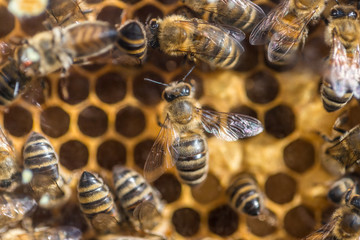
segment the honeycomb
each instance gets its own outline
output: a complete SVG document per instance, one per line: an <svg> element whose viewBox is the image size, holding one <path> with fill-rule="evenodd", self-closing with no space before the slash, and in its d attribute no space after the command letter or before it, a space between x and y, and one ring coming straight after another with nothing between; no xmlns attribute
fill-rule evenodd
<svg viewBox="0 0 360 240"><path fill-rule="evenodd" d="M334 207L326 200L328 183L337 177L325 170L321 162L323 141L316 131L329 135L339 112L327 113L323 108L319 93L320 74L319 70L323 60L329 51L323 40L324 22L312 26L301 58L292 66L281 68L272 65L265 60L263 47L254 47L244 41L246 50L241 63L236 69L212 71L200 64L189 77L196 81L196 97L205 108L226 112L244 113L258 118L265 125L265 131L258 136L234 142L225 142L208 135L210 159L210 173L204 184L193 189L179 182L174 169L168 171L152 184L161 192L166 205L163 214L163 221L155 231L174 239L201 239L207 237L214 239L298 239L306 236L328 219ZM168 83L184 76L189 69L181 58L170 57L151 49L146 63L140 67L125 67L107 64L96 64L72 67L66 79L60 78L59 73L50 74L44 78L46 84L45 91L36 80L25 94L10 106L2 109L0 120L12 139L21 163L21 150L30 131L39 131L49 138L59 156L62 171L71 176L74 193L69 203L61 209L49 210L37 209L32 218L34 226L51 225L72 225L82 229L85 239L95 238L96 234L90 229L80 211L76 196L76 184L83 170L99 173L110 185L111 168L118 163L142 172L146 158L159 130L156 119L163 106L161 98L162 86L144 81L144 77ZM83 9L91 9L90 20L97 19L116 24L121 22L121 13L129 19L137 18L143 23L149 17L162 17L171 13L184 11L184 7L177 0L134 0L118 1L86 0L80 3ZM249 172L255 176L265 196L267 210L277 220L273 224L236 213L228 204L224 193L230 178L240 172ZM33 18L17 19L6 10L7 2L1 0L0 21L0 40L7 41L15 36L31 36L45 29L42 23L46 18L45 14ZM278 1L254 1L266 10L271 9ZM353 101L349 106L355 108L357 103Z"/></svg>

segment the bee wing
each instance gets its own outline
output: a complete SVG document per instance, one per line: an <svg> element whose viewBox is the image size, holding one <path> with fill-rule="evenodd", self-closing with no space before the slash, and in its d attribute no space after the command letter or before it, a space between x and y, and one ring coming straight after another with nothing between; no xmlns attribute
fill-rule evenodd
<svg viewBox="0 0 360 240"><path fill-rule="evenodd" d="M160 221L161 219L161 215L154 204L148 201L145 201L137 206L135 209L133 214L135 218L139 220L140 226L144 229L150 230L154 228Z"/></svg>
<svg viewBox="0 0 360 240"><path fill-rule="evenodd" d="M167 116L153 146L152 147L145 163L144 170L144 176L146 180L150 182L154 181L164 173L166 169L172 167L175 163L178 158L178 154L176 150L172 145L175 144L179 141L179 136L175 129L173 128L170 120L168 116ZM167 156L171 157L171 161L167 161Z"/></svg>
<svg viewBox="0 0 360 240"><path fill-rule="evenodd" d="M61 226L59 227L49 228L45 229L41 229L37 231L37 229L35 229L35 234L34 232L35 237L38 237L35 239L50 239L48 240L54 239L58 239L59 235L63 237L60 239L67 240L80 240L82 236L82 232L77 228L70 226Z"/></svg>
<svg viewBox="0 0 360 240"><path fill-rule="evenodd" d="M91 220L91 224L97 229L116 229L119 227L119 223L116 218L112 215L107 213L98 213L100 214L96 214Z"/></svg>
<svg viewBox="0 0 360 240"><path fill-rule="evenodd" d="M339 217L331 219L327 224L326 224L306 237L301 240L325 240L333 231L335 227L336 221L340 220L337 218Z"/></svg>
<svg viewBox="0 0 360 240"><path fill-rule="evenodd" d="M64 196L65 194L61 187L58 184L55 180L48 176L41 174L34 174L30 183L30 184L32 188L40 189L42 190L38 191L48 195L49 197L54 198L59 198Z"/></svg>
<svg viewBox="0 0 360 240"><path fill-rule="evenodd" d="M5 151L6 151L10 154L13 159L15 159L15 150L11 140L8 138L1 126L0 127L0 147L5 149Z"/></svg>
<svg viewBox="0 0 360 240"><path fill-rule="evenodd" d="M250 44L253 45L260 45L265 44L268 33L274 26L277 22L277 18L280 18L286 15L289 9L289 1L286 1L286 0L281 3L274 9L268 13L268 15L263 18L262 19L255 27L251 33L249 39Z"/></svg>
<svg viewBox="0 0 360 240"><path fill-rule="evenodd" d="M245 115L234 113L229 113L219 112L207 110L196 108L196 112L201 119L201 123L206 131L213 134L217 137L224 140L229 141L234 141L243 138L257 135L263 131L263 127L260 121L252 117Z"/></svg>

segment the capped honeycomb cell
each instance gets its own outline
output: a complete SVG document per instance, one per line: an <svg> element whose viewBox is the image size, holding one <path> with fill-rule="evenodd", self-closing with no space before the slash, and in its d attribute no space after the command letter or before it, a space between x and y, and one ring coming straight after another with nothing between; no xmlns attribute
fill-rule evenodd
<svg viewBox="0 0 360 240"><path fill-rule="evenodd" d="M241 106L237 106L230 109L230 112L235 113L237 113L247 115L252 117L257 118L258 115L256 111L250 107L245 105L239 105Z"/></svg>
<svg viewBox="0 0 360 240"><path fill-rule="evenodd" d="M97 163L102 167L110 171L111 171L114 166L118 164L125 165L126 161L126 149L124 145L120 142L113 139L110 139L105 141L98 147L97 152Z"/></svg>
<svg viewBox="0 0 360 240"><path fill-rule="evenodd" d="M69 75L64 78L60 79L58 85L58 94L61 100L69 104L74 105L86 100L89 94L89 83L88 79L84 76L81 75L74 71L69 71Z"/></svg>
<svg viewBox="0 0 360 240"><path fill-rule="evenodd" d="M138 108L132 106L128 106L123 109L120 110L116 115L115 125L116 129L117 132L126 137L134 137L138 135L145 129L146 121L144 113Z"/></svg>
<svg viewBox="0 0 360 240"><path fill-rule="evenodd" d="M281 104L269 110L265 113L265 129L268 133L277 138L283 138L287 136L292 133L295 129L295 116L292 110L289 106Z"/></svg>
<svg viewBox="0 0 360 240"><path fill-rule="evenodd" d="M248 227L251 232L255 235L260 237L264 237L269 235L273 233L277 230L277 224L278 224L276 216L272 211L268 210L267 210L264 216L258 217L253 217L247 216L246 221Z"/></svg>
<svg viewBox="0 0 360 240"><path fill-rule="evenodd" d="M284 161L287 167L296 172L301 173L305 172L307 170L312 167L315 161L315 150L313 146L309 141L302 139L298 139L288 144L284 149L284 154L283 152Z"/></svg>
<svg viewBox="0 0 360 240"><path fill-rule="evenodd" d="M45 31L47 30L44 25L43 23L46 19L46 14L44 13L40 15L35 17L26 18L22 18L20 21L21 27L22 29L26 34L31 36L37 34L38 32ZM1 12L0 14L1 16Z"/></svg>
<svg viewBox="0 0 360 240"><path fill-rule="evenodd" d="M77 140L71 140L62 144L59 151L59 157L61 165L62 165L68 169L71 170L79 169L83 167L87 164L89 157L89 153L87 147L81 142Z"/></svg>
<svg viewBox="0 0 360 240"><path fill-rule="evenodd" d="M144 169L144 167L146 160L155 141L156 140L150 139L145 139L137 144L134 149L134 161L137 166L141 169Z"/></svg>
<svg viewBox="0 0 360 240"><path fill-rule="evenodd" d="M123 76L115 72L109 72L97 78L95 89L96 93L100 100L106 103L111 104L118 102L124 99L124 98L126 94L126 82L123 77Z"/></svg>
<svg viewBox="0 0 360 240"><path fill-rule="evenodd" d="M40 122L41 130L47 135L53 138L55 138L59 137L63 135L68 131L70 122L70 117L63 109L58 106L54 106L44 109L44 110L41 114L40 118Z"/></svg>
<svg viewBox="0 0 360 240"><path fill-rule="evenodd" d="M194 199L200 203L206 204L211 202L217 199L220 195L223 189L219 181L216 176L211 173L209 173L207 177L203 183L196 187L191 189L191 192Z"/></svg>
<svg viewBox="0 0 360 240"><path fill-rule="evenodd" d="M153 72L148 71L150 72L143 72L135 77L133 81L133 93L136 98L142 103L146 105L155 105L159 103L162 99L161 100L162 91L164 90L164 86L144 80L146 78L162 83L165 83L161 76L161 75L158 74Z"/></svg>
<svg viewBox="0 0 360 240"><path fill-rule="evenodd" d="M238 229L239 223L239 218L237 213L228 205L221 205L214 209L209 212L208 219L208 226L210 231L222 237L226 237L231 235Z"/></svg>
<svg viewBox="0 0 360 240"><path fill-rule="evenodd" d="M32 129L33 125L33 121L32 114L27 110L22 107L18 106L14 105L16 106L9 107L9 108L4 114L4 125L5 129L7 129L11 135L19 137L23 136L29 133Z"/></svg>
<svg viewBox="0 0 360 240"><path fill-rule="evenodd" d="M108 125L108 118L106 113L101 109L95 106L90 106L86 108L79 114L78 123L78 125L81 132L88 136L92 137L96 137L100 136L106 132Z"/></svg>
<svg viewBox="0 0 360 240"><path fill-rule="evenodd" d="M5 23L7 24L1 24L0 29L0 38L2 38L9 34L14 28L15 26L15 17L8 11L6 7L2 6L0 6L0 22Z"/></svg>
<svg viewBox="0 0 360 240"><path fill-rule="evenodd" d="M45 103L47 99L51 97L52 86L50 81L49 79L45 77L41 77L31 82L31 85L27 88L26 88L24 93L21 97L27 102L33 105L37 106L41 105Z"/></svg>
<svg viewBox="0 0 360 240"><path fill-rule="evenodd" d="M191 208L181 208L176 210L173 214L172 218L172 222L175 228L176 232L183 236L188 237L195 235L199 230L200 226L200 215L198 212Z"/></svg>
<svg viewBox="0 0 360 240"><path fill-rule="evenodd" d="M133 15L133 19L138 19L140 22L145 23L149 16L151 16L151 18L162 18L163 16L163 14L161 10L153 5L149 4L144 6L143 6L135 11Z"/></svg>
<svg viewBox="0 0 360 240"><path fill-rule="evenodd" d="M163 199L168 203L170 203L174 202L180 198L181 194L181 185L180 183L174 175L169 173L165 173L158 179L154 182L154 186L158 189L161 194Z"/></svg>
<svg viewBox="0 0 360 240"><path fill-rule="evenodd" d="M258 71L252 75L247 78L245 84L246 92L249 99L254 102L257 103L263 104L268 103L275 99L279 91L279 84L277 80L273 75L266 71Z"/></svg>
<svg viewBox="0 0 360 240"><path fill-rule="evenodd" d="M302 238L306 236L314 230L315 224L314 212L307 207L303 205L299 206L295 207L287 212L284 218L284 227L287 232L292 236L298 238Z"/></svg>
<svg viewBox="0 0 360 240"><path fill-rule="evenodd" d="M105 6L105 7L101 9L101 10L97 16L97 20L106 21L113 25L121 23L121 16L123 11L124 10L120 8L115 6Z"/></svg>
<svg viewBox="0 0 360 240"><path fill-rule="evenodd" d="M268 198L275 202L279 204L282 204L290 202L293 198L296 192L297 183L296 182L292 177L284 173L278 173L271 176L269 176L265 184L265 192Z"/></svg>

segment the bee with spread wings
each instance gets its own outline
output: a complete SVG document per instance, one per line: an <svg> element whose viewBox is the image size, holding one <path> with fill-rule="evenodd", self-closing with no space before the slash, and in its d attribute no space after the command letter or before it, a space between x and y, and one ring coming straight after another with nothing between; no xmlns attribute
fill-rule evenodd
<svg viewBox="0 0 360 240"><path fill-rule="evenodd" d="M261 8L250 0L217 0L213 1L203 0L182 0L186 5L201 16L201 18L209 22L219 23L236 27L246 32L250 32L253 28L265 15L265 14Z"/></svg>
<svg viewBox="0 0 360 240"><path fill-rule="evenodd" d="M158 48L163 52L171 56L185 56L191 61L200 60L207 63L211 66L220 68L229 69L234 67L238 64L240 57L244 51L241 41L245 38L245 34L240 30L234 27L223 26L211 24L203 20L195 18L189 19L180 15L172 15L162 19L152 19L147 26L150 32L149 43L153 48Z"/></svg>
<svg viewBox="0 0 360 240"><path fill-rule="evenodd" d="M166 169L175 165L180 178L182 182L192 186L198 185L206 178L208 170L208 151L207 142L203 130L213 134L217 137L226 141L235 141L240 138L250 137L258 134L263 131L263 127L260 121L249 116L239 114L211 111L202 109L193 96L194 90L190 84L184 82L185 77L183 80L169 84L163 92L162 97L168 103L164 111L166 115L165 120L146 161L144 169L144 176L149 181L153 181L159 177ZM171 156L171 160L167 162L166 155Z"/></svg>
<svg viewBox="0 0 360 240"><path fill-rule="evenodd" d="M360 87L359 83L360 79L360 45L359 28L357 10L354 6L336 5L331 10L330 16L328 20L328 25L325 32L325 40L331 47L331 53L324 74L321 92L323 104L326 110L330 112L338 110L351 100L353 95L359 99L360 97Z"/></svg>
<svg viewBox="0 0 360 240"><path fill-rule="evenodd" d="M267 58L270 62L281 65L289 63L294 57L300 45L303 45L308 34L308 30L307 26L310 21L319 17L325 7L325 0L311 0L299 3L300 0L296 0L294 1L284 1L274 9L255 27L251 33L249 40L252 45L256 45L267 44Z"/></svg>

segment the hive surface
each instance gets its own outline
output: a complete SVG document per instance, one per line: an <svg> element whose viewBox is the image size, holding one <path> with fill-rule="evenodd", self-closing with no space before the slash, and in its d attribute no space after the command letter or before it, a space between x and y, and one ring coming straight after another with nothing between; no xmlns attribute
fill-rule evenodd
<svg viewBox="0 0 360 240"><path fill-rule="evenodd" d="M335 178L324 170L320 161L323 141L316 131L328 134L339 112L328 113L323 109L319 93L320 74L318 70L328 51L323 41L324 23L312 28L301 58L295 66L282 71L265 62L263 47L254 47L246 43L246 53L240 66L234 70L223 70L211 71L205 67L197 67L189 77L196 80L196 95L203 107L225 112L238 112L257 117L265 126L264 133L246 140L226 143L208 135L210 158L210 172L205 184L193 189L188 186L180 184L172 168L153 184L161 192L166 203L162 224L156 230L176 239L199 239L207 237L214 239L297 239L307 235L320 225L331 206L326 199L327 184ZM83 170L97 172L109 182L112 167L117 164L123 164L141 172L146 158L159 130L156 119L163 106L161 98L163 87L143 80L147 78L168 83L184 76L189 68L181 58L172 58L152 49L144 66L131 68L114 65L98 65L74 66L70 69L68 78L62 80L58 72L45 77L46 90L42 92L40 84L34 83L23 97L9 107L2 109L0 120L12 139L21 162L21 150L26 138L31 131L38 131L48 137L59 155L62 170L71 176L74 189ZM143 22L149 17L162 17L178 10L181 4L174 0L139 0L117 1L88 0L81 3L82 8L94 10L88 18L108 21L114 24L120 23L120 16L123 12L128 19L137 18ZM237 214L227 203L225 192L231 177L240 172L249 172L255 176L266 198L266 206L277 220L273 227L262 221ZM88 239L95 236L81 215L74 193L70 204L57 211L37 210L33 218L35 225L69 224L79 227ZM1 40L6 41L15 36L30 36L44 30L42 23L46 15L24 20L15 19L7 10L5 1L1 0L0 11L0 23L0 34ZM271 8L275 3L262 1L255 3ZM350 105L358 104L353 101Z"/></svg>

